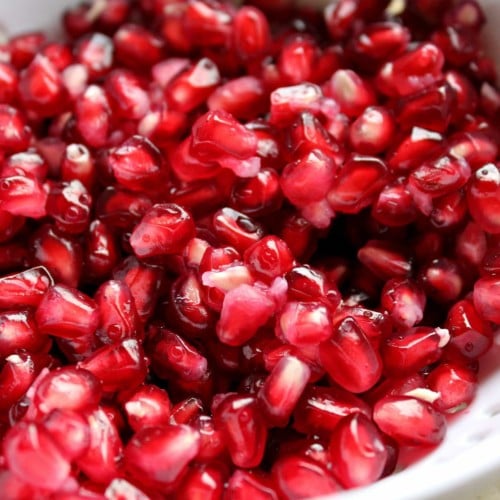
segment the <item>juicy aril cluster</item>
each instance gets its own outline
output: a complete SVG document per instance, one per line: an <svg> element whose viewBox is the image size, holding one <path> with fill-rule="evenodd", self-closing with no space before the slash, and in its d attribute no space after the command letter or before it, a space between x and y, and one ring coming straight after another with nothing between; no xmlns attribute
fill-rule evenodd
<svg viewBox="0 0 500 500"><path fill-rule="evenodd" d="M500 173L498 160L500 100L494 67L478 45L484 17L475 0L406 0L339 0L320 12L260 0L240 8L213 0L94 0L64 13L65 38L54 42L37 32L16 36L0 47L0 431L2 436L0 490L5 498L102 499L299 499L369 484L391 473L410 446L428 450L444 439L447 415L463 409L472 401L477 385L478 359L489 350L500 316Z"/></svg>

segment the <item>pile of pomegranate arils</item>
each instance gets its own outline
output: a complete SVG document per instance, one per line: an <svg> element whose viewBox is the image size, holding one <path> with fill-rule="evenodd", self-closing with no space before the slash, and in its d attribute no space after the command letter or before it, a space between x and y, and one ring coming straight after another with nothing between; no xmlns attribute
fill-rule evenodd
<svg viewBox="0 0 500 500"><path fill-rule="evenodd" d="M95 0L64 13L65 39L55 42L38 32L17 36L0 46L0 428L2 437L0 488L2 499L294 499L314 497L368 484L395 471L401 455L431 449L444 440L447 418L471 404L477 387L478 359L490 349L500 320L500 100L494 66L481 50L478 37L485 18L475 0L408 0L399 12L385 0L341 0L318 12L264 0L240 7L211 0Z"/></svg>

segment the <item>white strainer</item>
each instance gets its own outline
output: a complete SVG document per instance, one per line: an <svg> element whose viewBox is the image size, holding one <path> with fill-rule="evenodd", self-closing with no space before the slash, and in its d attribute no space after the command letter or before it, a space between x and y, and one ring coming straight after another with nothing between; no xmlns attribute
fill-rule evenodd
<svg viewBox="0 0 500 500"><path fill-rule="evenodd" d="M496 491L495 485L499 484L499 491L487 497L500 499L500 346L495 346L481 364L481 381L477 397L471 406L451 423L445 441L436 450L414 465L369 487L349 491L335 496L335 500L469 500L482 498L485 491ZM0 22L9 34L35 29L53 29L57 24L61 12L64 7L77 4L79 0L0 0ZM500 69L500 0L482 0L488 21L485 36L485 43L490 54L496 55L498 65ZM295 0L305 4L326 3L326 0Z"/></svg>

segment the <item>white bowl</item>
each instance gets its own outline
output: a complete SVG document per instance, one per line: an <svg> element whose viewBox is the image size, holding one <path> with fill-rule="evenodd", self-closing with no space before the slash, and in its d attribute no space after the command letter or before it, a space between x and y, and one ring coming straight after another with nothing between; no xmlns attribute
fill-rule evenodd
<svg viewBox="0 0 500 500"><path fill-rule="evenodd" d="M472 405L451 423L444 443L426 457L407 469L391 476L369 487L352 490L334 496L336 500L470 500L497 483L500 487L500 368L498 368L500 357L500 346L495 346L489 354L481 361L480 384L477 396ZM57 26L60 12L67 6L79 4L79 0L0 0L0 24L10 35L36 29L52 29ZM485 32L485 43L490 54L497 54L497 65L500 69L500 31L497 27L500 23L500 0L482 0L488 21L488 26ZM306 3L323 2L325 0L307 0Z"/></svg>

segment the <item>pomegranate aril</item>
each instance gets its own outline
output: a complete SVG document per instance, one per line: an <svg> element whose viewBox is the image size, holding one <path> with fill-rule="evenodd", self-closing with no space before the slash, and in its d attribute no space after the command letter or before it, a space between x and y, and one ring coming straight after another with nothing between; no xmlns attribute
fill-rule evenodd
<svg viewBox="0 0 500 500"><path fill-rule="evenodd" d="M30 173L26 173L20 169L15 169L18 170L10 175L0 177L0 208L16 216L23 216L33 218L39 218L43 217L47 214L47 210L46 206L48 198L48 194L44 185Z"/></svg>
<svg viewBox="0 0 500 500"><path fill-rule="evenodd" d="M464 284L464 280L463 273L456 261L445 258L438 258L425 265L420 271L419 279L427 296L440 303L444 303L451 302L458 299L463 290Z"/></svg>
<svg viewBox="0 0 500 500"><path fill-rule="evenodd" d="M118 118L129 120L138 120L144 117L148 111L150 106L149 98L147 93L140 81L133 73L126 70L115 70L107 76L104 84L104 88L114 115Z"/></svg>
<svg viewBox="0 0 500 500"><path fill-rule="evenodd" d="M388 396L375 403L373 417L375 422L382 431L402 445L419 446L432 446L440 443L444 438L446 431L446 421L444 416L429 403L412 397L404 396Z"/></svg>
<svg viewBox="0 0 500 500"><path fill-rule="evenodd" d="M340 486L326 467L312 459L305 457L293 455L289 455L277 460L273 466L272 475L277 488L283 498L290 500L297 498L312 498L332 494L341 490Z"/></svg>
<svg viewBox="0 0 500 500"><path fill-rule="evenodd" d="M455 134L451 137L448 143L448 151L451 156L459 159L463 159L468 162L472 170L477 173L478 169L485 166L496 159L499 149L495 138L490 136L489 132L478 129Z"/></svg>
<svg viewBox="0 0 500 500"><path fill-rule="evenodd" d="M370 240L364 246L359 249L357 254L358 260L377 276L383 279L398 278L404 278L410 275L412 268L411 260L401 253L399 249L394 245L382 240Z"/></svg>
<svg viewBox="0 0 500 500"><path fill-rule="evenodd" d="M379 194L372 206L372 217L378 222L390 227L396 227L405 226L413 222L417 217L417 208L413 200L413 197L406 183L398 182L386 185Z"/></svg>
<svg viewBox="0 0 500 500"><path fill-rule="evenodd" d="M269 477L249 471L238 469L232 475L229 479L226 488L227 493L233 500L244 500L248 498L252 498L256 500L277 500L278 496L273 483Z"/></svg>
<svg viewBox="0 0 500 500"><path fill-rule="evenodd" d="M86 237L86 246L84 254L84 266L87 279L94 281L109 278L119 259L119 250L113 234L108 226L99 220L91 221Z"/></svg>
<svg viewBox="0 0 500 500"><path fill-rule="evenodd" d="M232 461L237 467L244 468L250 468L257 467L261 462L264 454L267 437L267 429L260 409L257 400L253 397L249 396L227 395L214 411L214 420L216 424L226 436L226 441L229 453Z"/></svg>
<svg viewBox="0 0 500 500"><path fill-rule="evenodd" d="M67 98L60 75L50 60L39 53L21 75L19 83L19 91L20 99L25 109L33 113L38 117L43 118L54 116L63 111Z"/></svg>
<svg viewBox="0 0 500 500"><path fill-rule="evenodd" d="M11 104L16 96L17 92L17 87L19 79L18 72L10 64L2 62L0 64L0 104Z"/></svg>
<svg viewBox="0 0 500 500"><path fill-rule="evenodd" d="M422 43L414 49L400 56L393 61L385 63L380 69L377 75L376 84L379 91L384 94L391 97L403 97L423 89L437 82L442 76L442 70L444 62L444 56L440 49L435 45L431 43Z"/></svg>
<svg viewBox="0 0 500 500"><path fill-rule="evenodd" d="M200 380L206 373L208 366L207 359L192 345L187 342L180 336L175 333L164 328L163 327L153 339L153 347L151 350L151 358L152 368L161 378L179 377L183 380L190 381Z"/></svg>
<svg viewBox="0 0 500 500"><path fill-rule="evenodd" d="M111 131L111 113L110 104L105 92L99 85L90 85L79 99L75 102L75 128L85 144L90 147L97 148L105 146L108 141L108 137Z"/></svg>
<svg viewBox="0 0 500 500"><path fill-rule="evenodd" d="M103 408L100 407L87 414L87 419L90 431L90 444L87 450L77 461L77 465L89 479L98 484L106 485L118 475L119 463L123 455L123 447L117 427Z"/></svg>
<svg viewBox="0 0 500 500"><path fill-rule="evenodd" d="M186 399L181 401L171 408L170 423L174 425L180 425L184 424L189 425L193 424L202 414L204 410L203 403L199 398L193 397L189 397Z"/></svg>
<svg viewBox="0 0 500 500"><path fill-rule="evenodd" d="M364 486L372 483L381 477L388 458L388 454L380 433L377 428L367 417L360 413L356 413L343 418L333 432L330 440L329 449L333 474L344 487L349 488Z"/></svg>
<svg viewBox="0 0 500 500"><path fill-rule="evenodd" d="M48 289L38 306L35 317L40 333L45 333L59 337L68 338L93 335L99 324L99 312L96 304L92 299L76 289L60 284L58 284Z"/></svg>
<svg viewBox="0 0 500 500"><path fill-rule="evenodd" d="M65 149L64 155L61 164L61 176L62 180L67 182L78 181L89 190L92 188L96 179L96 171L93 158L87 147L82 144L69 144Z"/></svg>
<svg viewBox="0 0 500 500"><path fill-rule="evenodd" d="M132 70L143 71L150 68L157 63L163 58L163 45L162 40L155 36L151 32L139 25L133 24L123 24L116 32L113 37L114 47L114 53L116 60Z"/></svg>
<svg viewBox="0 0 500 500"><path fill-rule="evenodd" d="M285 426L287 423L310 377L311 371L306 363L290 355L289 357L283 357L275 366L265 382L257 397L267 419L270 424L274 426Z"/></svg>
<svg viewBox="0 0 500 500"><path fill-rule="evenodd" d="M189 68L171 81L166 88L165 91L168 104L174 109L186 113L190 112L201 106L214 91L221 80L220 72L215 63L208 58L202 58L193 66Z"/></svg>
<svg viewBox="0 0 500 500"><path fill-rule="evenodd" d="M170 425L146 427L135 434L129 442L124 451L124 465L131 478L138 483L165 493L173 489L186 471L189 463L194 459L199 449L200 438L198 433L189 426L181 425L174 426Z"/></svg>
<svg viewBox="0 0 500 500"><path fill-rule="evenodd" d="M130 243L137 257L144 259L163 256L180 253L189 240L194 237L195 231L194 223L190 214L182 207L176 204L157 204L152 207L144 216L141 221L134 229L130 237Z"/></svg>
<svg viewBox="0 0 500 500"><path fill-rule="evenodd" d="M196 0L187 4L184 20L186 32L194 44L209 47L222 47L227 46L231 32L231 25L232 17L226 7L222 4L214 2L213 6L200 1Z"/></svg>
<svg viewBox="0 0 500 500"><path fill-rule="evenodd" d="M8 308L37 307L46 292L54 283L51 275L45 267L41 266L28 269L15 274L5 275L0 277L0 308L4 309Z"/></svg>
<svg viewBox="0 0 500 500"><path fill-rule="evenodd" d="M381 376L383 367L379 353L374 349L369 340L352 317L348 317L335 328L332 338L319 345L319 356L323 367L334 381L343 388L354 393L364 392L374 386Z"/></svg>
<svg viewBox="0 0 500 500"><path fill-rule="evenodd" d="M165 425L169 423L171 404L169 397L166 391L154 385L143 385L135 390L127 396L126 400L123 404L123 408L129 424L133 431L137 432L145 427Z"/></svg>
<svg viewBox="0 0 500 500"><path fill-rule="evenodd" d="M457 237L456 244L456 255L459 260L464 259L464 261L473 266L478 267L485 257L487 250L487 240L485 232L474 222L469 222Z"/></svg>
<svg viewBox="0 0 500 500"><path fill-rule="evenodd" d="M413 327L386 340L381 350L385 371L391 375L402 374L408 374L419 370L439 360L442 354L442 348L446 346L450 339L449 331L446 329L426 327Z"/></svg>
<svg viewBox="0 0 500 500"><path fill-rule="evenodd" d="M500 172L497 166L492 163L488 163L477 170L472 176L468 187L467 194L468 209L473 218L480 228L489 233L496 234L500 233L500 223L496 214L498 214L500 209L499 201L500 185Z"/></svg>
<svg viewBox="0 0 500 500"><path fill-rule="evenodd" d="M11 310L0 313L0 357L4 358L19 351L24 350L31 353L37 352L46 346L48 339L44 334L39 333L35 321L34 314L29 310Z"/></svg>
<svg viewBox="0 0 500 500"><path fill-rule="evenodd" d="M473 297L474 305L480 317L484 320L500 324L500 311L498 301L498 292L500 288L500 279L497 277L482 277L474 285Z"/></svg>
<svg viewBox="0 0 500 500"><path fill-rule="evenodd" d="M219 320L216 326L216 330L219 340L225 344L232 346L237 346L242 345L252 338L257 332L260 327L264 326L274 313L276 308L275 302L262 289L246 284L241 284L226 293L223 302Z"/></svg>
<svg viewBox="0 0 500 500"><path fill-rule="evenodd" d="M87 451L90 444L90 431L88 423L86 419L78 413L70 410L58 409L54 409L43 421L43 427L48 431L52 438L61 450L66 459L72 461L78 459Z"/></svg>
<svg viewBox="0 0 500 500"><path fill-rule="evenodd" d="M121 500L125 498L131 498L135 500L148 500L151 498L149 496L126 480L122 478L117 478L112 480L106 489L104 493L105 498L109 500Z"/></svg>
<svg viewBox="0 0 500 500"><path fill-rule="evenodd" d="M208 500L215 500L221 498L224 490L226 475L225 468L216 464L203 464L201 465L195 465L191 467L184 477L176 492L176 498L193 498L199 495Z"/></svg>
<svg viewBox="0 0 500 500"><path fill-rule="evenodd" d="M103 344L112 344L128 338L141 338L142 332L142 326L135 305L134 299L129 288L124 282L115 280L110 280L103 283L96 292L94 299L99 310L100 322L95 334Z"/></svg>
<svg viewBox="0 0 500 500"><path fill-rule="evenodd" d="M238 10L233 20L233 43L238 54L243 60L247 60L262 57L268 52L271 46L271 35L268 20L260 10L251 6L244 6Z"/></svg>
<svg viewBox="0 0 500 500"><path fill-rule="evenodd" d="M147 361L144 356L142 346L134 339L127 339L112 345L106 346L94 351L90 356L77 365L81 368L87 370L97 377L100 381L104 392L113 392L138 386L144 381L147 370Z"/></svg>
<svg viewBox="0 0 500 500"><path fill-rule="evenodd" d="M100 400L102 392L100 384L97 378L91 372L70 366L55 369L41 376L38 381L31 398L33 406L29 411L35 414L46 415L55 410L71 410L77 412L88 410L92 411L96 408Z"/></svg>
<svg viewBox="0 0 500 500"><path fill-rule="evenodd" d="M327 195L328 202L333 210L339 212L353 214L358 213L364 208L370 205L385 184L387 179L387 167L383 161L375 157L355 155L349 160L344 165L335 179Z"/></svg>
<svg viewBox="0 0 500 500"><path fill-rule="evenodd" d="M196 460L207 461L215 459L221 455L226 450L225 439L223 433L215 425L213 417L204 415L200 415L196 418L195 418L192 425L197 429L200 434L200 449Z"/></svg>
<svg viewBox="0 0 500 500"><path fill-rule="evenodd" d="M20 479L34 487L49 491L57 491L62 486L69 476L71 467L68 459L64 457L62 452L47 430L39 423L22 423L17 424L10 429L3 440L3 450L6 462L10 470Z"/></svg>
<svg viewBox="0 0 500 500"><path fill-rule="evenodd" d="M381 304L388 312L395 325L401 328L405 327L410 328L417 324L423 319L426 302L426 297L422 289L415 283L409 280L402 280L394 279L388 281L385 285L381 293Z"/></svg>
<svg viewBox="0 0 500 500"><path fill-rule="evenodd" d="M352 146L357 153L367 155L372 155L381 153L387 149L392 141L395 130L395 126L394 119L389 111L382 107L371 106L364 108L351 125L349 131L349 139Z"/></svg>

